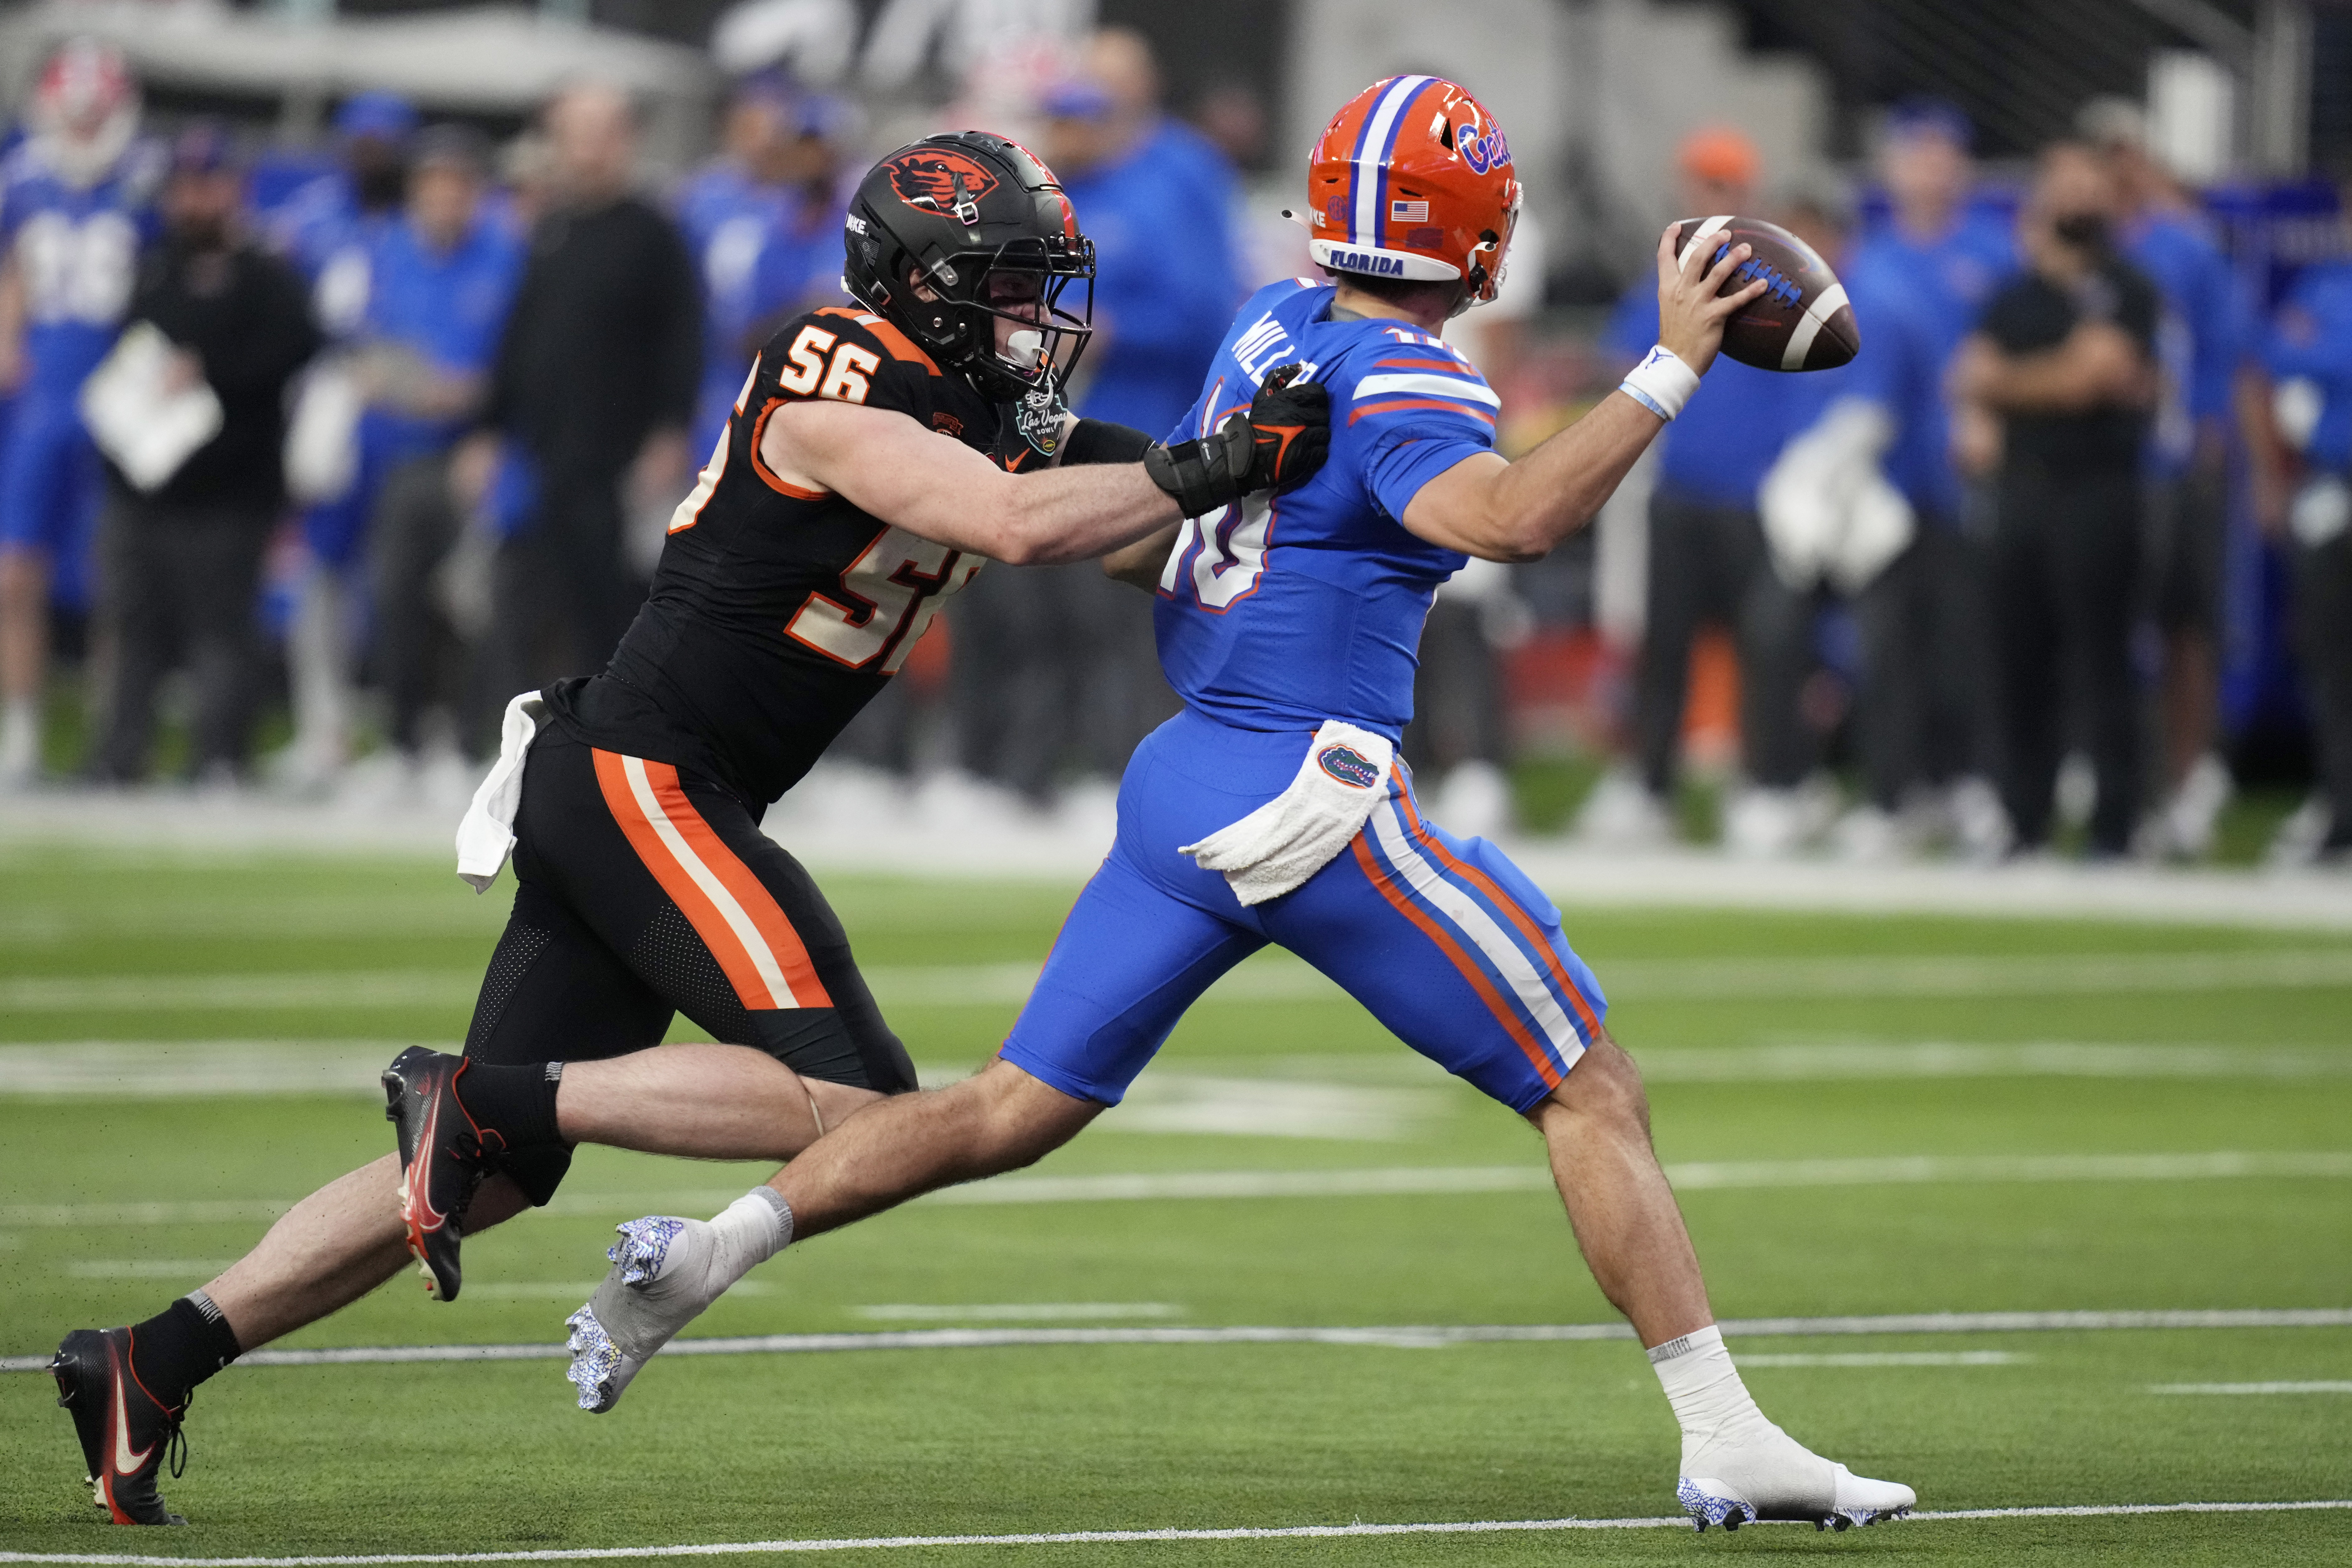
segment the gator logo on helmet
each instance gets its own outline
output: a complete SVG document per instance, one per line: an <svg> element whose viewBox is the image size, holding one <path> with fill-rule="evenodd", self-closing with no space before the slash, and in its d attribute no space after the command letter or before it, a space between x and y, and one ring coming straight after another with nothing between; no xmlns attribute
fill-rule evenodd
<svg viewBox="0 0 2352 1568"><path fill-rule="evenodd" d="M1368 790L1380 781L1381 772L1379 766L1350 747L1339 743L1324 747L1317 755L1318 764L1327 774L1344 784Z"/></svg>
<svg viewBox="0 0 2352 1568"><path fill-rule="evenodd" d="M975 204L1000 184L998 175L979 161L962 153L937 148L923 148L908 152L886 165L893 191L908 205L943 213Z"/></svg>

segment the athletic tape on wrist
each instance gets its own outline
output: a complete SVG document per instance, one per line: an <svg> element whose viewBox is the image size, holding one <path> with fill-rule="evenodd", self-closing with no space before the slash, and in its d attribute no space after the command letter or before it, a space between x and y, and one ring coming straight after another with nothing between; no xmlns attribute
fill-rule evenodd
<svg viewBox="0 0 2352 1568"><path fill-rule="evenodd" d="M1625 378L1619 388L1664 420L1673 421L1699 385L1699 376L1672 352L1661 344L1653 346L1641 363Z"/></svg>

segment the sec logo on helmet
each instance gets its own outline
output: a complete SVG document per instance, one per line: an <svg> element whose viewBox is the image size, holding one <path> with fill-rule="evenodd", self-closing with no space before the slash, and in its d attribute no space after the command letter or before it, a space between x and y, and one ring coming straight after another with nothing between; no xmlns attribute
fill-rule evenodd
<svg viewBox="0 0 2352 1568"><path fill-rule="evenodd" d="M892 190L909 205L947 212L977 202L998 185L998 175L977 160L957 152L929 146L892 160L886 167Z"/></svg>

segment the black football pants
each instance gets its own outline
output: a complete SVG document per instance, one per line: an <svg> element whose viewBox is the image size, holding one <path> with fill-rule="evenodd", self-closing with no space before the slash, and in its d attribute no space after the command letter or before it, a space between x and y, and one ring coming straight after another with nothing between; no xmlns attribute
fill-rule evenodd
<svg viewBox="0 0 2352 1568"><path fill-rule="evenodd" d="M530 750L516 830L516 903L484 977L465 1053L488 1063L520 1064L604 1058L659 1046L675 1012L681 1012L719 1041L759 1047L808 1078L896 1093L916 1088L915 1070L859 974L842 927L805 868L760 830L753 815L726 790L670 765L593 748L550 728ZM541 1205L551 1195L569 1164L569 1150L530 1150L507 1155L504 1170Z"/></svg>
<svg viewBox="0 0 2352 1568"><path fill-rule="evenodd" d="M2142 484L2137 472L2064 474L2013 468L2001 477L1989 583L1995 678L2000 789L2021 847L2039 847L2050 838L2056 775L2069 740L2069 712L2097 778L2088 843L2095 854L2126 853L2140 805L2139 710L2129 647L2139 597Z"/></svg>

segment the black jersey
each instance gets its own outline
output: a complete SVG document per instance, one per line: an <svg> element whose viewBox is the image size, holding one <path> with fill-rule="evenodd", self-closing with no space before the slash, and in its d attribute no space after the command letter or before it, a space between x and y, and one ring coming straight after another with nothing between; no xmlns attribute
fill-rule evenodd
<svg viewBox="0 0 2352 1568"><path fill-rule="evenodd" d="M960 375L945 374L911 340L880 318L855 308L824 308L791 321L761 350L727 426L692 492L676 510L648 598L601 677L562 683L547 693L554 720L593 745L705 772L758 810L795 784L906 658L945 598L971 579L983 561L877 520L838 495L787 483L758 454L769 416L790 402L829 398L897 411L1004 462L1004 447L1020 447L1011 409L987 402Z"/></svg>

